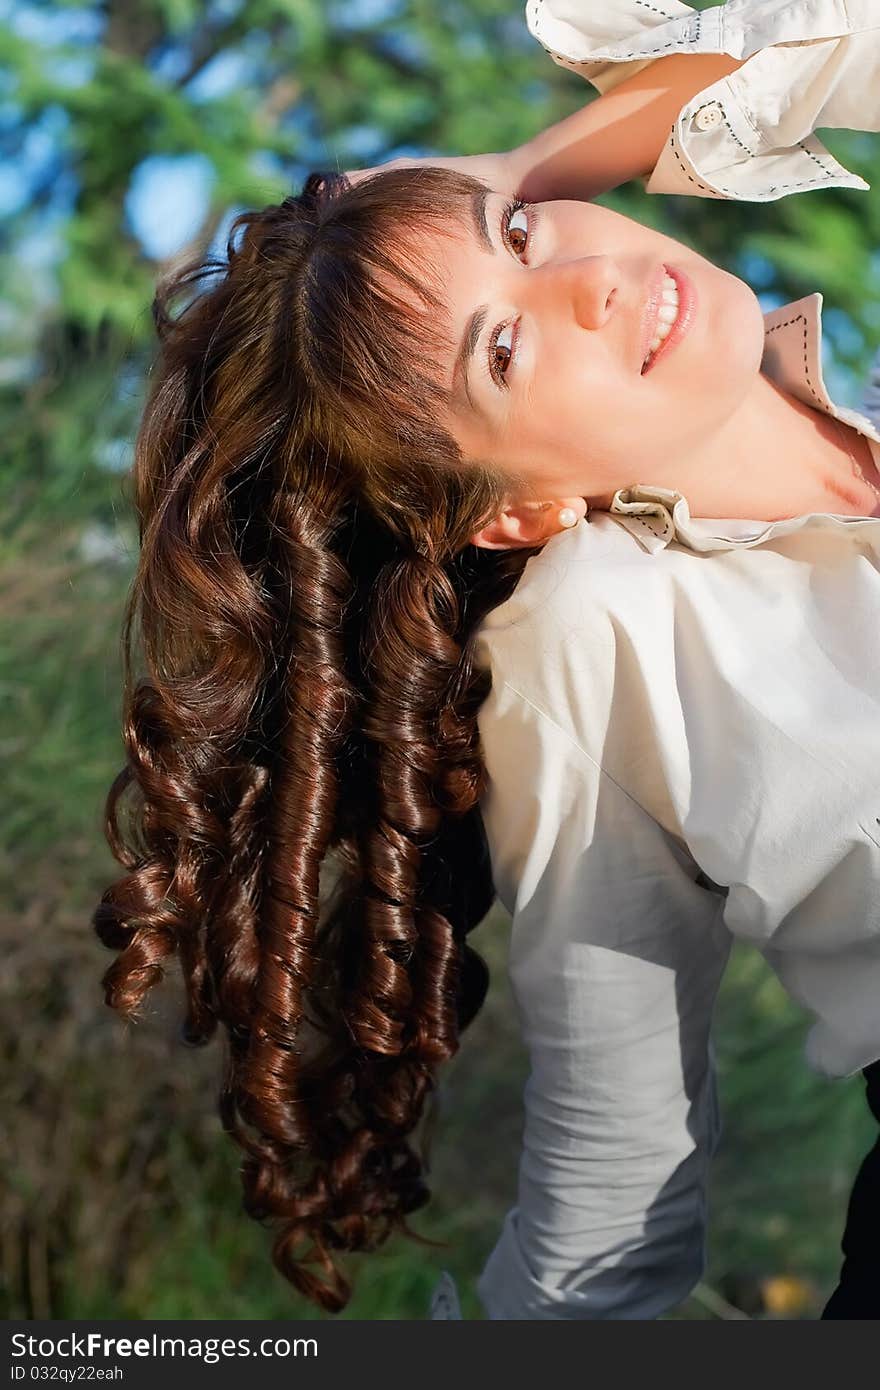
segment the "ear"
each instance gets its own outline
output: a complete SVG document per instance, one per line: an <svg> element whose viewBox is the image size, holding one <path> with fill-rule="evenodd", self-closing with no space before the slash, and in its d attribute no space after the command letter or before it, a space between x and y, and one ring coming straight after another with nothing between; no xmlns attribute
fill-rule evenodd
<svg viewBox="0 0 880 1390"><path fill-rule="evenodd" d="M583 497L575 497L534 502L524 502L512 504L470 538L470 544L490 549L510 549L530 547L541 543L560 531L570 529L560 524L558 519L559 511L564 507L570 507L581 520L588 509Z"/></svg>

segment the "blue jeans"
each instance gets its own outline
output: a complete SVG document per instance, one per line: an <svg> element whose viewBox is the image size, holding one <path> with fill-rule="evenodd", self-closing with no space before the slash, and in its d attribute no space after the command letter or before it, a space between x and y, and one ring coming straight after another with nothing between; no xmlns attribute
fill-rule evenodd
<svg viewBox="0 0 880 1390"><path fill-rule="evenodd" d="M839 1284L825 1306L820 1318L880 1320L880 1136L861 1163L849 1199L845 1228L841 1244L844 1257ZM880 1124L880 1060L862 1069L867 1085L866 1099L871 1112Z"/></svg>

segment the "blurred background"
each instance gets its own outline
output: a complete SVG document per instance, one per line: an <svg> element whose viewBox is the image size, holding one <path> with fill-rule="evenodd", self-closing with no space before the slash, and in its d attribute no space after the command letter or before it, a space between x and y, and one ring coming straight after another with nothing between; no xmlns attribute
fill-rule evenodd
<svg viewBox="0 0 880 1390"><path fill-rule="evenodd" d="M179 1043L180 994L173 970L136 1027L123 1025L104 1005L98 979L111 958L90 929L91 910L118 869L102 839L102 799L121 763L119 625L137 543L126 478L153 340L149 306L156 275L195 250L222 251L232 215L298 191L311 168L357 169L403 154L465 154L508 149L595 97L591 86L556 66L527 31L522 0L113 0L103 4L0 2L0 396L2 551L0 631L2 942L0 946L0 1164L7 1179L0 1202L0 1312L10 1318L324 1318L272 1270L268 1234L240 1210L238 1155L215 1116L220 1044L194 1052ZM715 1031L725 1131L711 1174L707 1276L673 1318L816 1318L836 1279L847 1195L859 1160L874 1138L860 1077L830 1083L808 1072L801 1053L808 1020L788 1002L758 953L737 948L724 981ZM357 1287L344 1318L423 1318L441 1268L456 1275L466 1318L481 1316L473 1285L515 1194L526 1064L504 973L508 918L497 906L471 938L494 971L489 1000L444 1075L430 1181L435 1195L412 1225L449 1245L432 1251L398 1237L376 1254L350 1260ZM634 183L598 200L679 238L751 282L767 308L821 288L825 296L825 368L832 395L854 406L880 334L880 178L870 192L823 190L758 205L646 194ZM870 182L877 166L880 136L823 130L831 152Z"/></svg>

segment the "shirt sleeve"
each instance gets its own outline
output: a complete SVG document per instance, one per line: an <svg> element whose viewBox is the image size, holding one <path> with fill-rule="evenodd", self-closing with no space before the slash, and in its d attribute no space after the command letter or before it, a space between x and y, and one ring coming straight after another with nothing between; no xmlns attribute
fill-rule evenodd
<svg viewBox="0 0 880 1390"><path fill-rule="evenodd" d="M659 58L674 53L724 53L746 62L737 70L706 88L683 105L653 171L641 181L647 192L763 202L825 186L870 189L869 183L840 164L812 132L820 127L880 131L880 6L869 0L731 0L703 12L673 0L527 0L526 26L558 65L574 70L603 93Z"/></svg>
<svg viewBox="0 0 880 1390"><path fill-rule="evenodd" d="M508 972L531 1067L524 1095L525 1123L516 1199L476 1287L489 1319L654 1319L684 1299L701 1277L705 1262L708 1164L721 1132L709 1022L732 940L721 920L722 898L694 881L698 871L682 848L558 725L504 681L491 691L480 731L492 782L481 804L499 896L513 917Z"/></svg>

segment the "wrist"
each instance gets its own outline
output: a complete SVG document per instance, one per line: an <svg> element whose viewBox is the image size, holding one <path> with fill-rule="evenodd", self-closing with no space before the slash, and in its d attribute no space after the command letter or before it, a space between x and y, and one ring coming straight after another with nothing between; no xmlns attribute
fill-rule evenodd
<svg viewBox="0 0 880 1390"><path fill-rule="evenodd" d="M533 203L563 199L588 201L622 182L624 177L615 166L616 157L609 142L600 140L598 129L603 108L597 100L566 119L537 134L506 154L510 181L523 201Z"/></svg>
<svg viewBox="0 0 880 1390"><path fill-rule="evenodd" d="M467 174L478 179L485 184L493 191L511 197L518 191L518 180L521 167L514 157L517 152L491 152L486 154L479 154L463 156L427 158L423 161L427 164L434 164Z"/></svg>
<svg viewBox="0 0 880 1390"><path fill-rule="evenodd" d="M542 201L530 195L531 191L529 186L533 181L532 177L536 162L536 154L534 148L534 141L530 139L522 144L498 156L502 163L505 190L522 197L527 201Z"/></svg>

